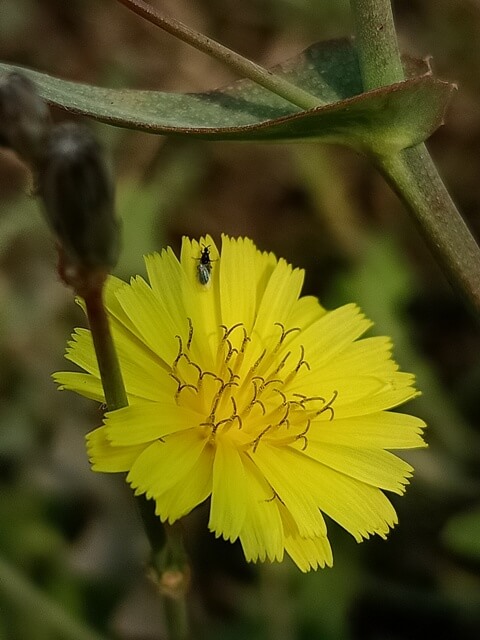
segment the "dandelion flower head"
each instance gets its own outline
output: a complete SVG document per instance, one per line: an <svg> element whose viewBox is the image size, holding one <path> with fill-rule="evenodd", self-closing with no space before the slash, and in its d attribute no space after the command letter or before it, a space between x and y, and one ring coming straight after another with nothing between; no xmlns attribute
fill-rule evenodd
<svg viewBox="0 0 480 640"><path fill-rule="evenodd" d="M300 296L304 273L271 253L260 252L250 239L222 237L221 252L209 235L198 242L184 237L179 261L171 249L145 257L149 283L139 276L126 283L111 276L104 295L130 406L106 413L103 425L87 435L88 452L94 471L127 472L127 480L135 492L155 501L156 512L162 521L174 522L209 498L209 530L229 541L240 540L247 561L281 561L286 552L302 571L333 565L325 514L345 529L359 542L375 533L383 538L398 521L395 511L385 492L403 493L413 468L391 451L426 446L420 435L425 424L416 417L388 410L416 396L413 376L400 371L391 356L391 341L384 337L361 337L371 325L354 303L327 312L313 296ZM76 329L66 355L85 372L64 372L54 375L61 387L102 402L104 398L90 332L85 329Z"/></svg>

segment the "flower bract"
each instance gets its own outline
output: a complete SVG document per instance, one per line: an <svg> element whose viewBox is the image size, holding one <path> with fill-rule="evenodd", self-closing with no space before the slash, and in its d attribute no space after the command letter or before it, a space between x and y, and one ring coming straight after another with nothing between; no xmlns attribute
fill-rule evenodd
<svg viewBox="0 0 480 640"><path fill-rule="evenodd" d="M413 376L400 371L391 356L391 341L384 337L361 337L372 325L353 303L327 312L313 296L300 296L304 273L270 253L260 252L250 239L223 237L220 252L209 236L198 241L183 238L180 261L171 249L145 257L148 281L136 276L127 284L111 276L106 287L105 298L130 406L106 413L104 424L87 436L89 458L95 471L125 472L133 491L155 501L157 516L171 524L209 498L209 529L229 541L240 540L247 561L281 561L286 552L303 571L333 564L325 516L337 522L359 542L374 533L384 537L397 522L397 515L385 492L402 494L412 472L411 466L391 451L426 446L420 435L425 424L416 417L389 410L416 396ZM64 372L54 375L60 386L102 402L104 398L90 332L77 328L66 355L85 372Z"/></svg>

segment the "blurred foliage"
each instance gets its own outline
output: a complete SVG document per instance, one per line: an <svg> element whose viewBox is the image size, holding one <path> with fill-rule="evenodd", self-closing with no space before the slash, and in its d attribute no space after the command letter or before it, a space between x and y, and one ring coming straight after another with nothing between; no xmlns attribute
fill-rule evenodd
<svg viewBox="0 0 480 640"><path fill-rule="evenodd" d="M480 499L480 337L478 329L444 279L412 223L393 194L363 158L341 148L297 145L278 146L178 141L91 124L110 154L117 179L117 201L124 228L124 248L117 272L122 278L143 271L140 255L169 244L178 249L181 234L247 234L263 247L307 269L305 292L320 296L327 307L355 299L375 322L374 333L393 335L396 357L405 369L416 372L423 395L407 409L427 419L430 449L408 455L417 472L405 497L393 500L401 521L386 541L374 539L359 545L331 523L335 568L302 576L287 562L280 566L246 566L240 548L215 539L206 531L206 513L201 507L186 519L187 542L193 560L192 613L196 639L233 640L364 640L413 640L429 637L473 639L480 637L479 503ZM90 473L82 436L101 421L100 409L84 399L57 393L49 374L66 366L61 355L72 328L86 322L55 274L55 250L38 211L27 172L10 152L0 155L0 640L62 640L46 612L57 607L82 637L151 640L164 638L163 613L156 592L143 573L146 545L128 488L121 478ZM1 0L0 59L80 81L174 91L200 91L230 82L228 70L139 20L114 1ZM480 126L479 79L480 3L476 0L413 0L395 5L402 48L421 57L432 53L437 74L460 85L445 126L435 134L429 145L450 189L476 234L480 238ZM350 33L348 0L246 0L239 5L234 0L164 1L166 11L265 65L284 60L315 41Z"/></svg>

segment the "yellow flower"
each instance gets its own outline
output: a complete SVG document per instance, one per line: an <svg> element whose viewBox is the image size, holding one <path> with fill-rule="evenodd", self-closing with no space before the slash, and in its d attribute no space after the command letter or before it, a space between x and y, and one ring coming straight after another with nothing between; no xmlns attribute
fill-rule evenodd
<svg viewBox="0 0 480 640"><path fill-rule="evenodd" d="M389 450L426 446L420 435L425 423L409 415L386 411L416 396L413 375L401 372L391 357L391 342L385 337L358 338L372 325L353 303L327 312L313 296L299 297L304 273L270 253L260 253L250 239L223 237L220 254L209 236L199 242L183 238L180 262L170 249L145 257L149 284L138 276L128 284L112 277L107 284L106 303L119 355L130 406L106 414L104 425L87 435L89 454L94 471L128 472L127 480L136 492L155 500L158 517L172 523L210 497L209 530L230 541L239 539L248 561L281 561L286 551L302 571L333 565L324 514L336 521L359 541L374 533L384 537L398 518L384 491L402 494L413 469ZM77 329L66 355L87 373L62 372L54 376L61 386L102 402L104 398L89 330Z"/></svg>

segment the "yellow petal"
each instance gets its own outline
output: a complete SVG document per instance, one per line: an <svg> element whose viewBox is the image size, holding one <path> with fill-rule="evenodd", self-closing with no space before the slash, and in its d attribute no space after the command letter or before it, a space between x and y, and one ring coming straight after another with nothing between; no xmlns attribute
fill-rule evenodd
<svg viewBox="0 0 480 640"><path fill-rule="evenodd" d="M178 349L178 343L174 337L179 331L180 318L175 323L164 311L164 306L145 281L139 276L132 279L129 287L122 288L117 294L117 298L126 314L134 325L142 341L168 366L176 356ZM182 323L187 327L187 320L185 316Z"/></svg>
<svg viewBox="0 0 480 640"><path fill-rule="evenodd" d="M306 358L310 365L310 371L316 371L322 368L368 329L372 324L360 311L356 305L348 304L325 314L316 322L312 324L304 331L295 334L295 338L290 345L293 348L302 344L305 349Z"/></svg>
<svg viewBox="0 0 480 640"><path fill-rule="evenodd" d="M177 484L192 469L203 452L208 442L203 433L198 429L191 429L167 436L163 442L157 441L147 446L135 461L130 470L127 479L137 495L145 493L147 498L156 498Z"/></svg>
<svg viewBox="0 0 480 640"><path fill-rule="evenodd" d="M161 254L155 253L145 256L145 261L147 272L151 287L157 299L162 306L162 314L168 316L171 321L178 323L179 320L185 318L186 314L182 298L179 294L179 284L184 275L181 265L170 247L166 250L162 250Z"/></svg>
<svg viewBox="0 0 480 640"><path fill-rule="evenodd" d="M273 327L277 324L285 324L288 317L291 313L295 303L299 296L303 283L304 275L304 271L299 269L294 269L283 260L280 260L271 275L260 302L253 332L261 340L265 340L265 347L270 341L270 335Z"/></svg>
<svg viewBox="0 0 480 640"><path fill-rule="evenodd" d="M107 413L105 424L107 436L113 445L118 446L135 445L149 442L160 439L170 434L197 426L201 419L197 413L185 407L178 407L171 398L168 402L140 403Z"/></svg>
<svg viewBox="0 0 480 640"><path fill-rule="evenodd" d="M100 402L104 402L104 397L103 388L100 379L89 374L74 372L58 372L52 375L52 377L59 386L59 390L70 390L90 399Z"/></svg>
<svg viewBox="0 0 480 640"><path fill-rule="evenodd" d="M208 498L212 491L213 448L206 446L203 450L201 455L191 469L186 469L184 475L179 478L177 483L167 491L156 497L156 513L163 521L168 520L169 523L173 523L178 519L187 514L194 508Z"/></svg>
<svg viewBox="0 0 480 640"><path fill-rule="evenodd" d="M222 235L222 252L219 266L220 278L219 282L222 323L229 327L241 322L250 333L254 323L257 301L257 288L258 278L256 273L258 261L258 252L252 241L247 238L232 239Z"/></svg>
<svg viewBox="0 0 480 640"><path fill-rule="evenodd" d="M243 459L246 472L244 489L247 499L247 511L240 535L240 540L247 561L266 561L282 561L284 552L284 538L282 520L279 513L278 500L272 499L272 490L257 468L246 455Z"/></svg>
<svg viewBox="0 0 480 640"><path fill-rule="evenodd" d="M326 443L367 448L376 447L386 449L407 449L427 446L422 437L422 432L425 427L425 423L417 417L391 411L382 411L361 416L353 416L349 418L341 419L336 419L332 421L313 422L308 433L309 442Z"/></svg>
<svg viewBox="0 0 480 640"><path fill-rule="evenodd" d="M247 501L245 493L245 471L242 457L234 444L229 438L217 437L216 442L216 448L213 472L213 481L212 498L209 525L209 530L215 532L217 538L222 535L224 539L233 541L237 539L244 523L247 506Z"/></svg>
<svg viewBox="0 0 480 640"><path fill-rule="evenodd" d="M304 455L285 447L279 448L270 445L262 440L257 448L256 452L251 454L251 458L256 465L263 474L275 493L291 514L297 526L301 536L310 537L325 535L326 531L325 523L320 513L315 499L312 494L304 490L303 480L304 462Z"/></svg>
<svg viewBox="0 0 480 640"><path fill-rule="evenodd" d="M404 493L408 479L412 474L413 468L407 463L391 453L380 449L366 449L349 447L335 444L315 443L309 440L308 445L303 452L307 456L329 467L372 486L400 494Z"/></svg>
<svg viewBox="0 0 480 640"><path fill-rule="evenodd" d="M372 534L377 534L384 537L390 528L397 524L397 516L391 504L381 490L347 476L304 456L302 463L297 465L300 472L302 490L312 495L321 511L330 517L353 535L358 542Z"/></svg>
<svg viewBox="0 0 480 640"><path fill-rule="evenodd" d="M306 329L316 322L327 313L327 312L321 305L316 297L312 296L301 296L293 305L290 313L285 323L290 327L297 327L303 330Z"/></svg>
<svg viewBox="0 0 480 640"><path fill-rule="evenodd" d="M94 471L109 472L123 472L128 471L146 446L142 445L124 447L113 447L110 443L106 436L106 429L102 426L86 435L88 455Z"/></svg>
<svg viewBox="0 0 480 640"><path fill-rule="evenodd" d="M330 544L326 536L320 536L312 538L304 538L297 535L295 536L287 536L285 540L285 550L302 572L306 572L313 569L323 568L326 566L331 567L333 564L333 557Z"/></svg>

